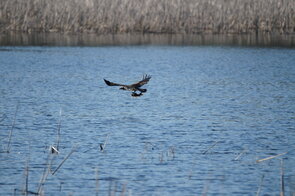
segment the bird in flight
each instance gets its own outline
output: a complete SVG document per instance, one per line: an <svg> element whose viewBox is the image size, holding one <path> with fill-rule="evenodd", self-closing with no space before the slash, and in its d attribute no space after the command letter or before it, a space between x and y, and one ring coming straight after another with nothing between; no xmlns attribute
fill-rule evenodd
<svg viewBox="0 0 295 196"><path fill-rule="evenodd" d="M139 88L148 83L151 78L151 76L149 75L144 75L141 81L135 83L130 85L120 84L111 82L105 79L104 78L105 83L109 86L120 86L121 91L122 90L125 90L132 91L132 92L131 96L136 97L142 96L143 94L143 93L147 92L147 89ZM136 92L138 91L139 93Z"/></svg>

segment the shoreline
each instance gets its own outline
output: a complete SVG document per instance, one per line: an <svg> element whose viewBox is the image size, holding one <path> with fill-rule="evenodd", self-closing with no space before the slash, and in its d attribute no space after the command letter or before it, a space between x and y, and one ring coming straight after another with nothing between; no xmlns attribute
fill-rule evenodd
<svg viewBox="0 0 295 196"><path fill-rule="evenodd" d="M271 47L295 47L295 33L291 34L276 34L266 33L258 34L254 33L234 34L175 34L153 33L131 33L109 34L70 33L46 32L40 32L42 33L34 32L28 33L16 32L12 32L0 33L0 46L105 46L128 45L169 45L173 46L208 45L219 45L224 46L228 45L233 46L248 46Z"/></svg>

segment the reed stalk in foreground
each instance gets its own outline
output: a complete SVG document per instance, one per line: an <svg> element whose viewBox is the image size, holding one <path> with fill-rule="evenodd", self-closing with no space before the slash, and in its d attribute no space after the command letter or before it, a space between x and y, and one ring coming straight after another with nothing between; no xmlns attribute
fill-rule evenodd
<svg viewBox="0 0 295 196"><path fill-rule="evenodd" d="M38 195L38 193L34 192L29 190L29 173L30 169L29 165L30 159L29 157L28 160L26 162L25 171L24 169L25 183L23 190L22 188L22 193L27 196L28 195Z"/></svg>
<svg viewBox="0 0 295 196"><path fill-rule="evenodd" d="M6 117L6 115L5 114L1 117L0 122L2 122Z"/></svg>
<svg viewBox="0 0 295 196"><path fill-rule="evenodd" d="M11 143L12 133L15 125L16 117L18 110L19 106L19 102L16 107L16 110L15 110L13 122L10 130L8 142L7 149L7 151L5 152L9 153L11 148Z"/></svg>
<svg viewBox="0 0 295 196"><path fill-rule="evenodd" d="M103 145L101 143L100 146L100 150L103 152L105 149L109 136L109 134L107 134L107 136Z"/></svg>
<svg viewBox="0 0 295 196"><path fill-rule="evenodd" d="M239 160L242 155L248 150L245 149L241 151L234 159L234 161L235 161Z"/></svg>
<svg viewBox="0 0 295 196"><path fill-rule="evenodd" d="M29 164L27 160L25 170L25 195L28 195L28 191L29 179Z"/></svg>
<svg viewBox="0 0 295 196"><path fill-rule="evenodd" d="M262 186L264 178L264 175L262 175L259 187L256 193L256 196L259 196L261 191Z"/></svg>
<svg viewBox="0 0 295 196"><path fill-rule="evenodd" d="M63 160L58 166L52 173L52 175L54 175L64 163L71 155L72 154L75 152L78 147L78 145L74 146L70 152Z"/></svg>
<svg viewBox="0 0 295 196"><path fill-rule="evenodd" d="M285 152L274 156L272 156L265 158L257 160L256 159L256 163L258 163L268 160L279 157L280 156L287 154L289 152Z"/></svg>
<svg viewBox="0 0 295 196"><path fill-rule="evenodd" d="M203 187L202 196L206 196L208 192L210 183L209 178L205 183Z"/></svg>
<svg viewBox="0 0 295 196"><path fill-rule="evenodd" d="M219 143L221 141L216 141L216 142L204 151L203 150L202 154L205 154Z"/></svg>
<svg viewBox="0 0 295 196"><path fill-rule="evenodd" d="M47 158L43 172L42 176L39 182L37 193L40 195L41 195L42 189L43 186L46 181L51 169L53 158L51 154L51 152L49 152Z"/></svg>
<svg viewBox="0 0 295 196"><path fill-rule="evenodd" d="M108 190L108 196L111 196L112 194L112 192L113 180L110 180Z"/></svg>
<svg viewBox="0 0 295 196"><path fill-rule="evenodd" d="M99 174L97 166L95 169L95 174L96 186L95 190L96 192L96 196L98 196L99 190Z"/></svg>
<svg viewBox="0 0 295 196"><path fill-rule="evenodd" d="M61 120L62 111L60 108L59 119L57 130L56 146L52 145L51 147L50 145L50 150L52 154L59 154L59 148L60 140L60 136Z"/></svg>
<svg viewBox="0 0 295 196"><path fill-rule="evenodd" d="M60 108L59 119L59 120L57 132L57 139L56 146L56 150L59 151L60 136L61 121L62 111Z"/></svg>
<svg viewBox="0 0 295 196"><path fill-rule="evenodd" d="M280 196L284 196L285 191L284 184L284 172L283 163L283 159L281 159L281 187Z"/></svg>
<svg viewBox="0 0 295 196"><path fill-rule="evenodd" d="M122 189L120 196L124 196L126 191L126 183L124 183Z"/></svg>

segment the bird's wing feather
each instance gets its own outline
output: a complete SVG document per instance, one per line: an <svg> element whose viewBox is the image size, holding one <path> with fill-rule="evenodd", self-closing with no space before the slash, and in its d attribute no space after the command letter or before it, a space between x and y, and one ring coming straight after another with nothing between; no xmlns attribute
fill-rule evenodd
<svg viewBox="0 0 295 196"><path fill-rule="evenodd" d="M115 83L109 81L105 79L104 78L105 83L109 86L126 86L126 85Z"/></svg>
<svg viewBox="0 0 295 196"><path fill-rule="evenodd" d="M144 75L142 80L138 82L131 85L130 86L136 87L140 87L148 83L151 78L151 76L149 75Z"/></svg>

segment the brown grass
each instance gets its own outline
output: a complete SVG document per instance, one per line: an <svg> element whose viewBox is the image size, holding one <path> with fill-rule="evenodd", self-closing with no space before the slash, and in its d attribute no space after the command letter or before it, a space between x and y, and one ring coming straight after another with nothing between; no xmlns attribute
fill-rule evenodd
<svg viewBox="0 0 295 196"><path fill-rule="evenodd" d="M0 0L0 31L18 31L29 32L33 31L44 32L72 32L76 33L80 32L95 33L128 33L132 32L151 33L242 33L265 32L295 33L295 5L294 0L82 0L9 0Z"/></svg>

